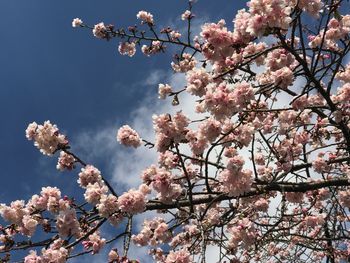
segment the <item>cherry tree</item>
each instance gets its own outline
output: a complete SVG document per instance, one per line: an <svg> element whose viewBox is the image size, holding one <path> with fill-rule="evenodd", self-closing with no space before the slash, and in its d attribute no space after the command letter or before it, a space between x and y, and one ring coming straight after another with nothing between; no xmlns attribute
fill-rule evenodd
<svg viewBox="0 0 350 263"><path fill-rule="evenodd" d="M0 205L0 215L10 224L1 227L0 244L1 262L9 262L18 251L24 250L23 263L63 262L82 255L100 253L107 244L116 244L121 238L124 244L109 251L105 262L141 262L141 258L133 258L129 250L131 243L147 248L155 262L176 263L209 262L208 254L215 253L219 262L347 262L350 257L349 211L350 203L350 122L350 66L347 62L350 45L350 16L342 13L348 2L341 0L251 0L233 19L233 25L224 21L202 24L199 35L193 35L193 22L196 18L194 1L190 1L181 18L187 25L185 30L170 27L159 29L154 16L145 10L137 14L140 25L118 28L103 22L90 26L78 18L73 20L72 27L91 30L96 39L112 41L118 38L120 54L132 57L140 51L146 56L154 56L174 46L176 50L170 67L177 74L184 74L186 81L183 86L173 88L171 84L159 84L159 98L180 108L184 96L193 98L191 106L196 115L188 116L180 110L173 114L165 113L152 116L155 138L143 138L142 131L136 131L127 124L118 129L116 138L121 144L133 148L146 147L158 154L158 162L144 169L141 175L133 174L143 181L138 187L124 191L113 186L97 167L87 163L72 149L66 136L50 121L29 124L25 134L43 154L51 157L58 155L57 170L71 170L77 177L77 183L85 192L83 197L67 197L56 187L45 187L27 201L19 200ZM144 220L141 230L135 230L135 220L148 212L153 216ZM103 225L113 228L114 237L110 239L104 237ZM32 239L39 228L43 230L38 241ZM30 237L24 242L22 236Z"/></svg>

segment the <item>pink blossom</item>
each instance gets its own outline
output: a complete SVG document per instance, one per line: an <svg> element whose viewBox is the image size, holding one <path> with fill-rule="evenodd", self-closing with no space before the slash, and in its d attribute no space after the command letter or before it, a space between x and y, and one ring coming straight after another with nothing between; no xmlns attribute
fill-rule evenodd
<svg viewBox="0 0 350 263"><path fill-rule="evenodd" d="M280 69L271 73L271 78L274 84L274 85L278 86L283 89L285 89L289 86L293 84L294 76L292 70L288 67L284 67Z"/></svg>
<svg viewBox="0 0 350 263"><path fill-rule="evenodd" d="M190 10L186 10L181 16L181 19L184 20L188 20L192 18L193 16Z"/></svg>
<svg viewBox="0 0 350 263"><path fill-rule="evenodd" d="M25 204L23 200L17 200L12 202L11 202L10 206L6 206L5 204L1 204L0 207L0 213L3 218L7 221L11 222L12 223L19 224L20 226L23 217L26 213L26 211L24 209L24 204Z"/></svg>
<svg viewBox="0 0 350 263"><path fill-rule="evenodd" d="M154 246L158 244L165 243L169 241L171 236L171 234L169 230L168 229L168 225L166 224L164 219L157 217L151 220L144 220L143 227L139 234L138 235L134 235L133 234L132 239L134 243L140 246L145 246L148 244Z"/></svg>
<svg viewBox="0 0 350 263"><path fill-rule="evenodd" d="M180 59L176 62L172 62L171 65L174 71L177 72L183 72L181 73L187 72L193 69L197 63L196 59L190 54L188 53L184 53Z"/></svg>
<svg viewBox="0 0 350 263"><path fill-rule="evenodd" d="M146 184L141 184L138 189L138 190L146 196L147 195L151 193L151 188Z"/></svg>
<svg viewBox="0 0 350 263"><path fill-rule="evenodd" d="M287 201L291 202L292 203L302 203L303 201L304 195L303 193L295 192L287 192L285 195Z"/></svg>
<svg viewBox="0 0 350 263"><path fill-rule="evenodd" d="M181 38L182 35L181 34L179 31L175 31L173 30L169 33L171 40L175 41Z"/></svg>
<svg viewBox="0 0 350 263"><path fill-rule="evenodd" d="M32 236L34 233L39 222L36 220L35 220L33 216L28 215L24 215L22 219L23 227L21 231L24 234L28 236Z"/></svg>
<svg viewBox="0 0 350 263"><path fill-rule="evenodd" d="M117 141L126 146L131 146L135 148L139 147L140 146L142 141L138 133L129 126L128 125L124 125L118 130L117 135Z"/></svg>
<svg viewBox="0 0 350 263"><path fill-rule="evenodd" d="M146 23L150 25L153 25L154 24L153 15L151 13L144 11L139 11L137 15L137 19L140 19L142 23Z"/></svg>
<svg viewBox="0 0 350 263"><path fill-rule="evenodd" d="M163 168L159 169L157 169L157 171L155 175L153 176L152 181L152 187L158 192L164 193L170 190L169 187L172 181L172 177L171 173Z"/></svg>
<svg viewBox="0 0 350 263"><path fill-rule="evenodd" d="M263 154L261 153L257 153L256 155L255 153L254 160L256 163L256 164L261 165L265 165L265 158Z"/></svg>
<svg viewBox="0 0 350 263"><path fill-rule="evenodd" d="M227 163L227 167L226 168L234 173L241 171L245 162L242 156L237 155L233 156L233 157L228 159Z"/></svg>
<svg viewBox="0 0 350 263"><path fill-rule="evenodd" d="M28 127L26 130L26 137L30 140L34 140L34 144L43 154L47 155L51 155L58 149L67 145L68 143L65 136L59 133L59 131L56 125L50 123L50 121L45 121L43 125L39 125L34 122L28 125Z"/></svg>
<svg viewBox="0 0 350 263"><path fill-rule="evenodd" d="M56 227L58 232L61 237L67 237L71 235L73 235L77 238L80 234L80 228L79 223L77 219L75 210L73 209L65 209L67 210L60 211L56 219Z"/></svg>
<svg viewBox="0 0 350 263"><path fill-rule="evenodd" d="M246 192L249 192L251 188L252 182L252 176L251 178L252 172L249 170L244 170L237 172L236 172L232 170L224 169L219 175L220 182L222 182L222 187L221 187L223 191L228 193L231 196L238 196Z"/></svg>
<svg viewBox="0 0 350 263"><path fill-rule="evenodd" d="M118 205L121 211L126 213L135 214L140 213L144 211L146 202L145 197L145 195L141 192L137 190L132 189L122 194L118 199Z"/></svg>
<svg viewBox="0 0 350 263"><path fill-rule="evenodd" d="M205 150L208 146L208 141L201 133L190 130L186 133L186 139L188 142L192 152L195 156L199 156L203 154Z"/></svg>
<svg viewBox="0 0 350 263"><path fill-rule="evenodd" d="M157 41L152 41L151 45L150 46L144 45L141 47L141 51L142 51L144 55L148 56L156 54L163 50L166 47L161 43L163 42Z"/></svg>
<svg viewBox="0 0 350 263"><path fill-rule="evenodd" d="M174 168L178 165L179 161L179 157L177 155L170 151L166 151L164 152L159 154L158 161L160 165L165 167L166 168L170 169Z"/></svg>
<svg viewBox="0 0 350 263"><path fill-rule="evenodd" d="M269 204L268 200L265 199L267 198L259 198L254 204L255 208L259 211L267 212L268 208L269 208Z"/></svg>
<svg viewBox="0 0 350 263"><path fill-rule="evenodd" d="M158 89L159 99L165 99L168 94L172 93L172 87L170 85L166 84L159 84Z"/></svg>
<svg viewBox="0 0 350 263"><path fill-rule="evenodd" d="M232 32L228 31L227 27L225 27L226 23L225 20L221 19L216 25L215 23L205 24L202 26L202 30L200 34L206 41L214 47L217 48L227 47L233 44L234 43L233 39L233 35Z"/></svg>
<svg viewBox="0 0 350 263"><path fill-rule="evenodd" d="M319 225L322 226L324 223L325 222L323 217L322 215L314 216L313 216L309 215L311 216L306 216L304 219L305 224L308 226L313 228Z"/></svg>
<svg viewBox="0 0 350 263"><path fill-rule="evenodd" d="M83 21L81 19L77 18L76 18L74 19L73 19L72 23L72 27L76 28L77 27L81 27L83 25Z"/></svg>
<svg viewBox="0 0 350 263"><path fill-rule="evenodd" d="M97 254L100 250L106 243L106 239L100 237L99 233L97 231L90 235L89 234L88 240L82 242L83 245L86 250L90 248L92 248L92 254Z"/></svg>
<svg viewBox="0 0 350 263"><path fill-rule="evenodd" d="M242 54L243 59L251 60L252 55L253 56L257 57L254 60L255 64L259 66L264 64L264 62L266 55L262 54L259 56L256 55L260 53L261 53L267 48L267 44L263 42L255 43L250 42L245 48Z"/></svg>
<svg viewBox="0 0 350 263"><path fill-rule="evenodd" d="M190 94L195 95L201 97L205 95L206 91L206 87L209 83L211 79L209 74L203 68L199 69L194 68L193 70L187 72L186 79L187 77L187 84L188 82L186 89Z"/></svg>
<svg viewBox="0 0 350 263"><path fill-rule="evenodd" d="M298 4L299 8L300 8L312 15L312 16L317 17L318 17L322 7L323 7L323 4L321 0L298 0L300 1L292 0L293 4L299 3Z"/></svg>
<svg viewBox="0 0 350 263"><path fill-rule="evenodd" d="M232 235L229 241L229 247L234 250L239 246L242 241L242 247L246 249L254 243L256 236L256 232L254 224L247 218L243 218L242 220L239 220L230 228L228 230Z"/></svg>
<svg viewBox="0 0 350 263"><path fill-rule="evenodd" d="M41 257L37 255L37 252L33 250L31 250L29 254L30 255L27 255L24 259L24 263L39 263L43 262Z"/></svg>
<svg viewBox="0 0 350 263"><path fill-rule="evenodd" d="M93 34L96 38L100 38L101 39L106 38L107 34L107 29L103 22L101 22L95 25L94 26L93 30Z"/></svg>
<svg viewBox="0 0 350 263"><path fill-rule="evenodd" d="M100 199L98 204L96 206L97 210L98 209L100 216L107 218L114 213L118 211L118 204L117 197L114 197L116 196L109 194L111 195L102 195Z"/></svg>
<svg viewBox="0 0 350 263"><path fill-rule="evenodd" d="M128 43L130 42L120 42L118 48L119 53L122 55L128 55L129 57L133 57L135 55L136 51L136 46L134 42Z"/></svg>
<svg viewBox="0 0 350 263"><path fill-rule="evenodd" d="M108 262L113 262L119 260L119 255L117 251L115 250L117 249L113 249L109 252L108 257Z"/></svg>
<svg viewBox="0 0 350 263"><path fill-rule="evenodd" d="M88 184L100 183L102 182L102 178L101 173L98 169L91 165L87 165L83 168L82 168L80 173L79 174L79 178L77 181L81 187L85 187L84 188L88 186Z"/></svg>
<svg viewBox="0 0 350 263"><path fill-rule="evenodd" d="M170 251L167 257L166 258L165 263L189 263L193 262L190 257L190 253L186 250L184 249L176 251Z"/></svg>
<svg viewBox="0 0 350 263"><path fill-rule="evenodd" d="M93 184L91 184L91 183L87 185L86 190L84 194L85 200L89 203L93 204L97 204L101 198L108 190L107 186L104 185L97 182Z"/></svg>
<svg viewBox="0 0 350 263"><path fill-rule="evenodd" d="M305 94L301 96L300 96L293 100L292 105L293 109L297 110L301 110L305 109L308 105L308 99L306 94Z"/></svg>
<svg viewBox="0 0 350 263"><path fill-rule="evenodd" d="M45 249L42 250L42 256L43 263L64 263L67 261L68 253L69 255L68 250L63 247L63 241L64 240L58 239L51 244L49 248Z"/></svg>
<svg viewBox="0 0 350 263"><path fill-rule="evenodd" d="M56 168L61 171L66 170L72 170L74 168L74 164L76 160L75 159L72 155L67 153L63 151L61 151L60 154Z"/></svg>
<svg viewBox="0 0 350 263"><path fill-rule="evenodd" d="M288 4L288 1L280 0L251 0L248 4L250 14L255 15L259 15L262 17L264 17L263 24L266 27L272 28L275 27L280 28L285 30L288 29L290 21L292 20L290 16L291 10Z"/></svg>
<svg viewBox="0 0 350 263"><path fill-rule="evenodd" d="M166 151L172 142L178 143L184 140L186 134L188 129L187 128L189 121L188 117L181 112L177 112L173 117L167 114L158 115L160 116L154 115L152 116L153 120L153 126L156 133L156 146L158 151L162 152Z"/></svg>
<svg viewBox="0 0 350 263"><path fill-rule="evenodd" d="M285 67L287 67L292 68L295 63L296 63L294 58L292 54L290 54L287 50L283 49L276 49L270 52L269 52L266 58L266 65L270 71L276 71Z"/></svg>
<svg viewBox="0 0 350 263"><path fill-rule="evenodd" d="M347 64L344 70L339 70L336 74L336 78L341 81L344 82L350 82L350 64Z"/></svg>
<svg viewBox="0 0 350 263"><path fill-rule="evenodd" d="M350 190L346 190L348 191L339 191L340 203L344 206L350 208Z"/></svg>
<svg viewBox="0 0 350 263"><path fill-rule="evenodd" d="M312 166L315 171L319 173L321 173L329 171L329 166L325 160L323 158L319 157L317 159L313 161Z"/></svg>
<svg viewBox="0 0 350 263"><path fill-rule="evenodd" d="M342 87L337 90L337 94L333 96L332 95L332 100L337 103L345 103L343 104L349 103L350 99L350 83L347 83L342 86Z"/></svg>
<svg viewBox="0 0 350 263"><path fill-rule="evenodd" d="M209 142L212 142L220 135L221 131L221 123L218 121L212 118L209 118L201 123L199 126L199 131L200 137L202 136L206 138Z"/></svg>

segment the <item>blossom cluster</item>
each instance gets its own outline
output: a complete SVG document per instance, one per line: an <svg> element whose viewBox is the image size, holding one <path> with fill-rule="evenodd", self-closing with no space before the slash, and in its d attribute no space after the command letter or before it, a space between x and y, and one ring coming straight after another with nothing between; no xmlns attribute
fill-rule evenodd
<svg viewBox="0 0 350 263"><path fill-rule="evenodd" d="M28 140L33 140L35 145L43 154L47 155L51 155L59 149L64 147L68 145L68 141L64 135L59 133L57 126L49 121L45 121L43 125L39 125L35 122L29 124L26 130L26 136Z"/></svg>

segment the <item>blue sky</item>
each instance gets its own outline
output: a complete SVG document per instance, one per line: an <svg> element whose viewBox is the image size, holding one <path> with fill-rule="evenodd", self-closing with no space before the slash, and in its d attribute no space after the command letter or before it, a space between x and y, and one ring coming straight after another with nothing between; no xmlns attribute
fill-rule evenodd
<svg viewBox="0 0 350 263"><path fill-rule="evenodd" d="M74 29L70 25L73 18L79 17L90 25L102 21L124 27L137 23L136 13L143 9L152 12L158 24L164 26L171 25L187 7L187 1L138 1L134 0L122 1L27 1L0 1L0 20L2 33L0 63L0 116L3 127L0 131L0 156L2 184L0 195L0 202L7 202L16 198L28 199L32 193L38 192L42 186L49 184L59 186L64 190L67 184L67 178L75 183L71 178L73 174L62 176L55 168L56 158L43 157L24 136L24 131L28 123L34 121L41 123L48 119L57 124L60 129L65 132L73 145L75 140L80 134L90 131L97 131L114 123L115 131L120 124L128 122L131 112L148 96L157 97L155 81L168 73L170 60L169 54L148 58L138 54L132 59L118 55L116 47L118 40L108 42L95 39L88 30ZM202 21L217 20L223 16L230 25L236 9L245 5L245 1L218 1L200 0L196 5L194 11ZM149 82L145 82L152 72L158 72L159 76ZM87 160L93 164L96 160Z"/></svg>

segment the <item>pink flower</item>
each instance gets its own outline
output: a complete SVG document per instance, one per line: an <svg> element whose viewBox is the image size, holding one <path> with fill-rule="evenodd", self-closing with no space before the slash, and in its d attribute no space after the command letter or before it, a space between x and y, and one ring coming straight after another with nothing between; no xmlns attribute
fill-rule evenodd
<svg viewBox="0 0 350 263"><path fill-rule="evenodd" d="M168 229L168 225L166 224L164 219L157 217L151 220L144 220L143 227L139 234L138 235L134 235L133 234L132 239L134 243L140 246L145 246L149 244L150 245L155 246L158 244L165 243L169 241L171 236L171 234L169 230Z"/></svg>
<svg viewBox="0 0 350 263"><path fill-rule="evenodd" d="M292 105L293 109L298 110L304 110L307 106L308 108L308 99L306 94L303 95L298 97L292 102Z"/></svg>
<svg viewBox="0 0 350 263"><path fill-rule="evenodd" d="M100 39L106 38L107 34L107 29L103 22L101 22L95 25L94 26L93 31L93 35L97 38L102 38Z"/></svg>
<svg viewBox="0 0 350 263"><path fill-rule="evenodd" d="M79 174L79 178L77 181L80 185L82 187L87 187L88 184L93 184L97 182L100 183L102 182L102 178L101 173L98 169L91 165L87 165L83 168L82 168L80 173Z"/></svg>
<svg viewBox="0 0 350 263"><path fill-rule="evenodd" d="M158 161L160 165L165 167L166 168L170 169L174 168L178 165L179 159L179 157L175 154L170 151L166 151L164 152L159 154L159 156Z"/></svg>
<svg viewBox="0 0 350 263"><path fill-rule="evenodd" d="M153 25L154 24L153 15L151 13L144 11L139 11L137 15L137 19L140 19L142 23L146 23L150 25Z"/></svg>
<svg viewBox="0 0 350 263"><path fill-rule="evenodd" d="M348 191L339 191L340 203L344 206L350 208L350 190L346 190Z"/></svg>
<svg viewBox="0 0 350 263"><path fill-rule="evenodd" d="M188 20L192 18L193 16L191 12L192 11L187 10L181 15L181 19L184 20Z"/></svg>
<svg viewBox="0 0 350 263"><path fill-rule="evenodd" d="M292 203L302 203L303 201L304 195L303 193L295 192L287 192L285 195L287 201L291 202Z"/></svg>
<svg viewBox="0 0 350 263"><path fill-rule="evenodd" d="M159 84L158 89L159 99L165 99L167 95L171 93L172 91L172 87L170 85L166 84Z"/></svg>
<svg viewBox="0 0 350 263"><path fill-rule="evenodd" d="M48 262L53 263L65 263L67 260L68 254L68 250L63 247L63 241L60 239L58 239L52 243L48 249L43 249L42 252L42 261L44 263ZM42 263L41 262L37 262L40 263Z"/></svg>
<svg viewBox="0 0 350 263"><path fill-rule="evenodd" d="M24 215L22 220L23 226L23 228L21 232L28 236L32 236L34 234L36 227L37 226L39 222L32 217L33 216L28 215Z"/></svg>
<svg viewBox="0 0 350 263"><path fill-rule="evenodd" d="M187 80L187 85L186 89L190 94L195 95L201 97L205 95L206 91L206 87L209 83L211 80L210 75L203 68L199 69L194 68L190 71L188 71L186 76Z"/></svg>
<svg viewBox="0 0 350 263"><path fill-rule="evenodd" d="M86 188L86 192L84 194L85 200L89 203L93 204L97 204L100 200L103 195L107 193L108 189L104 184L101 184L97 182L93 184L88 184Z"/></svg>
<svg viewBox="0 0 350 263"><path fill-rule="evenodd" d="M321 10L323 6L323 4L321 0L298 0L300 1L293 0L292 2L298 3L299 8L300 8L307 12L311 15L315 17L318 17Z"/></svg>
<svg viewBox="0 0 350 263"><path fill-rule="evenodd" d="M255 208L259 211L267 212L267 211L269 207L269 203L267 199L265 198L259 198L254 204Z"/></svg>
<svg viewBox="0 0 350 263"><path fill-rule="evenodd" d="M86 250L90 248L92 248L92 254L97 254L100 250L106 243L106 239L100 237L99 233L97 231L90 235L89 234L88 240L82 242L83 245Z"/></svg>
<svg viewBox="0 0 350 263"><path fill-rule="evenodd" d="M172 41L174 41L178 40L182 36L180 32L176 31L175 32L174 30L169 33L169 34Z"/></svg>
<svg viewBox="0 0 350 263"><path fill-rule="evenodd" d="M173 117L167 114L163 114L158 116L153 114L153 126L156 133L156 146L159 152L163 152L166 151L172 142L178 143L184 140L187 131L187 127L189 123L189 118L180 111L176 113Z"/></svg>
<svg viewBox="0 0 350 263"><path fill-rule="evenodd" d="M129 57L133 57L135 55L136 51L136 46L134 42L128 43L130 42L120 42L118 48L119 53L122 55L128 55Z"/></svg>
<svg viewBox="0 0 350 263"><path fill-rule="evenodd" d="M98 209L100 216L107 218L114 213L118 211L118 202L117 197L114 197L116 196L109 194L111 195L102 195L102 196L99 201L99 202L96 206L97 210Z"/></svg>
<svg viewBox="0 0 350 263"><path fill-rule="evenodd" d="M145 196L142 192L137 190L132 189L127 192L121 195L118 199L118 205L121 211L126 213L135 214L140 213L144 211L146 202L145 197Z"/></svg>
<svg viewBox="0 0 350 263"><path fill-rule="evenodd" d="M26 137L30 140L34 140L34 144L43 154L47 155L51 155L58 149L67 145L68 143L65 136L59 133L59 131L56 125L50 123L50 121L45 121L43 125L39 125L34 122L28 125L28 127L26 130Z"/></svg>
<svg viewBox="0 0 350 263"><path fill-rule="evenodd" d="M311 216L306 216L304 219L305 224L308 226L313 228L317 226L322 226L324 223L325 222L323 216L321 215L313 216L309 215Z"/></svg>
<svg viewBox="0 0 350 263"><path fill-rule="evenodd" d="M124 125L118 130L117 135L117 141L126 146L131 146L135 148L139 147L140 146L142 141L138 133L129 126L128 125Z"/></svg>
<svg viewBox="0 0 350 263"><path fill-rule="evenodd" d="M222 190L227 193L231 196L238 196L246 192L249 192L251 188L252 182L252 176L251 178L252 173L250 170L232 171L234 170L224 169L219 175L219 179L222 184Z"/></svg>
<svg viewBox="0 0 350 263"><path fill-rule="evenodd" d="M76 18L74 19L73 19L72 23L72 27L76 28L77 27L81 27L83 25L83 21L81 19L77 18Z"/></svg>
<svg viewBox="0 0 350 263"><path fill-rule="evenodd" d="M317 157L317 158L314 162L313 160L312 166L315 171L319 173L321 173L329 171L330 168L326 161L322 158L321 157Z"/></svg>
<svg viewBox="0 0 350 263"><path fill-rule="evenodd" d="M41 257L37 255L36 251L31 250L29 254L30 255L27 255L24 259L24 263L40 263L42 262L42 258Z"/></svg>
<svg viewBox="0 0 350 263"><path fill-rule="evenodd" d="M336 74L336 78L341 81L344 82L350 82L350 64L347 64L344 70L339 70Z"/></svg>
<svg viewBox="0 0 350 263"><path fill-rule="evenodd" d="M72 155L67 153L63 151L61 151L60 154L56 168L61 171L65 170L72 170L74 168L74 164L76 160L75 159Z"/></svg>
<svg viewBox="0 0 350 263"><path fill-rule="evenodd" d="M182 250L174 251L170 251L170 252L166 258L165 263L189 263L193 262L190 257L190 253L186 250L184 249L180 249Z"/></svg>
<svg viewBox="0 0 350 263"><path fill-rule="evenodd" d="M197 63L196 59L190 54L188 53L184 53L180 59L176 62L172 62L171 65L174 71L183 73L193 69Z"/></svg>
<svg viewBox="0 0 350 263"><path fill-rule="evenodd" d="M20 225L22 223L22 219L23 217L26 213L24 209L24 201L22 200L17 200L12 202L11 202L10 206L7 206L3 204L0 205L0 213L3 218L7 221Z"/></svg>
<svg viewBox="0 0 350 263"><path fill-rule="evenodd" d="M67 237L71 235L73 235L77 238L80 234L80 226L76 216L76 213L74 209L65 209L67 210L60 211L56 219L56 227L58 232L61 237Z"/></svg>
<svg viewBox="0 0 350 263"><path fill-rule="evenodd" d="M256 230L253 223L248 219L250 218L242 218L244 219L240 220L236 223L235 223L233 227L229 229L229 231L232 235L229 241L229 245L232 249L236 249L240 242L242 242L242 244L243 248L247 248L253 244L255 240L256 236Z"/></svg>

